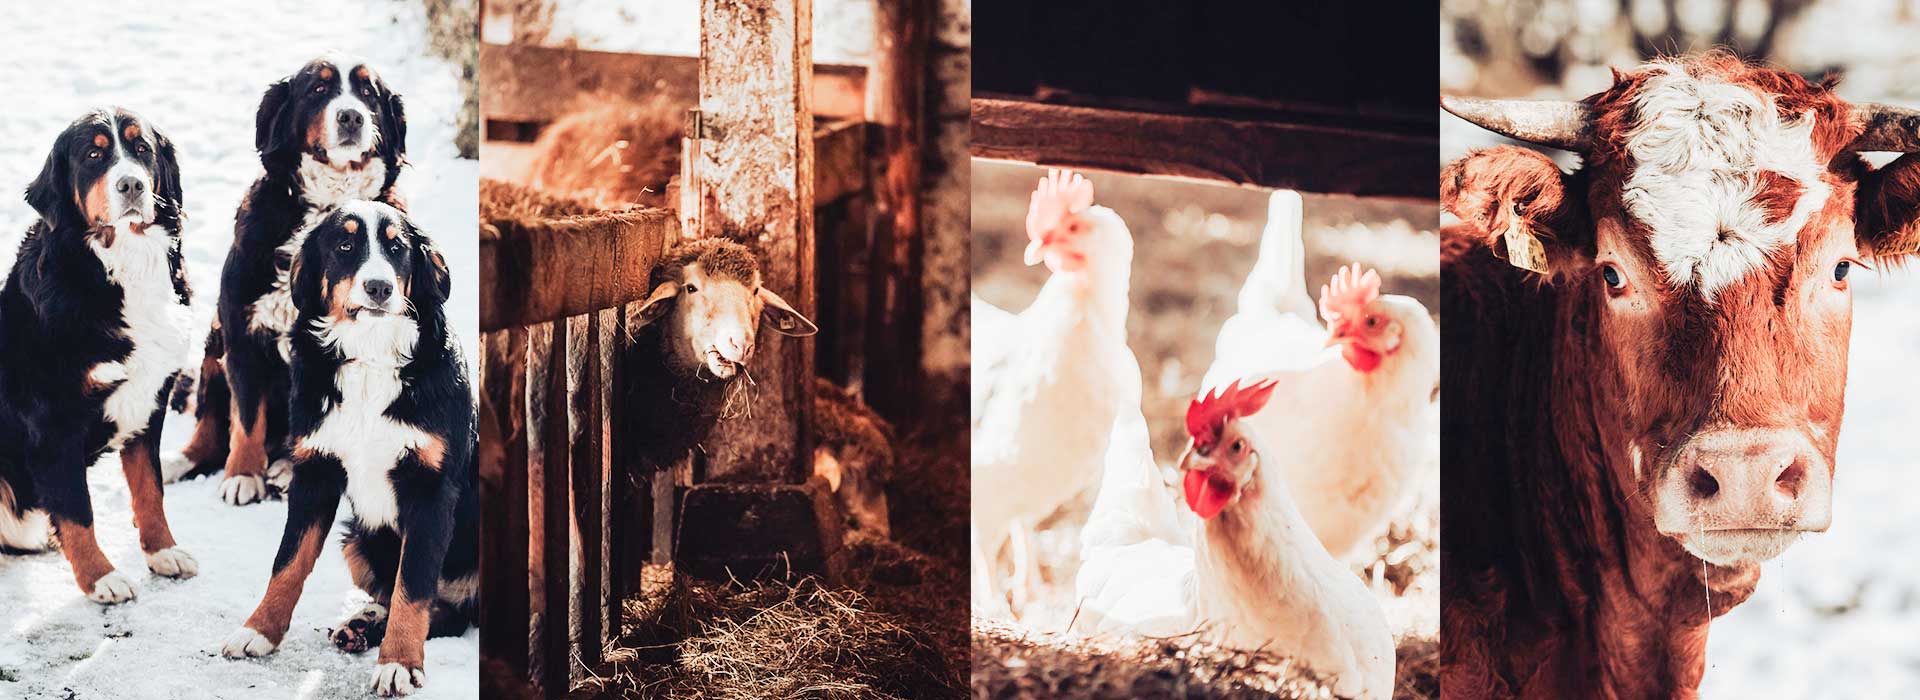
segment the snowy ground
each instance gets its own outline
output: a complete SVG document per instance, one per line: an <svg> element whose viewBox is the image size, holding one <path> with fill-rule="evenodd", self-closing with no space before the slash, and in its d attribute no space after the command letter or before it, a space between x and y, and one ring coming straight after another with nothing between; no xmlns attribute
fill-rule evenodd
<svg viewBox="0 0 1920 700"><path fill-rule="evenodd" d="M210 322L237 201L260 170L252 143L255 108L266 86L329 48L366 56L407 100L410 171L402 179L414 216L445 250L456 283L448 314L471 362L477 342L477 163L458 159L451 142L461 97L457 68L426 53L426 17L416 4L378 0L314 3L193 0L171 2L158 12L151 3L6 3L0 7L0 94L14 95L0 121L0 258L0 271L10 267L19 238L35 215L18 195L39 170L55 137L72 119L91 108L114 103L135 109L168 134L178 146L189 220L182 237L195 297L196 345ZM215 479L203 479L167 488L167 512L176 539L200 561L200 576L181 582L151 577L143 567L116 455L90 474L100 543L109 557L136 581L138 601L107 609L82 599L60 554L0 557L0 698L358 697L370 684L374 653L351 657L335 652L322 633L364 599L350 583L336 548L322 553L281 651L266 660L228 661L217 657L221 639L244 619L263 593L286 512L281 502L232 509L219 501ZM428 642L426 697L476 697L477 634L472 630L465 637ZM170 415L163 443L169 449L184 442L191 421Z"/></svg>

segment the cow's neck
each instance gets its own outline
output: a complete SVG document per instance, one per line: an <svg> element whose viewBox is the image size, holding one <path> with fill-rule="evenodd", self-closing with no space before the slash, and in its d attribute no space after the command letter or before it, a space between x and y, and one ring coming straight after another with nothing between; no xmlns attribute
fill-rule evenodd
<svg viewBox="0 0 1920 700"><path fill-rule="evenodd" d="M1586 533L1595 556L1574 558L1570 564L1585 569L1573 578L1562 576L1559 581L1567 600L1588 600L1584 610L1568 610L1602 662L1602 680L1624 697L1664 695L1690 696L1702 678L1708 622L1749 598L1758 579L1758 566L1730 567L1707 565L1654 527L1650 501L1636 485L1630 447L1632 435L1617 412L1620 378L1611 372L1616 363L1601 359L1583 363L1555 361L1552 376L1562 392L1552 428L1557 450L1569 475L1569 496L1589 521ZM1597 336L1598 295L1572 294L1561 302L1553 358L1604 358L1607 350Z"/></svg>

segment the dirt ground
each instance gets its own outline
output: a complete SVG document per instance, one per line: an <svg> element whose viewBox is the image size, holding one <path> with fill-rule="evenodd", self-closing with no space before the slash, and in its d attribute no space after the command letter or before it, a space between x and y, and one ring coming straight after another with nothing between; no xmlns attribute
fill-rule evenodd
<svg viewBox="0 0 1920 700"><path fill-rule="evenodd" d="M1186 443L1181 417L1213 357L1216 332L1234 311L1238 290L1254 263L1267 212L1268 191L1092 172L1097 203L1113 208L1127 223L1135 242L1128 338L1143 373L1143 412L1152 433L1154 454L1165 467ZM1324 697L1317 685L1284 662L1215 649L1198 649L1177 640L1146 642L1088 638L1068 629L1078 603L1073 594L1080 529L1093 502L1094 483L1079 498L1039 525L1033 540L1041 583L1015 620L975 620L973 643L975 698L1049 697ZM1385 292L1410 296L1437 310L1438 263L1433 204L1305 194L1303 230L1308 281L1325 280L1338 266L1356 261L1380 270ZM1380 600L1399 641L1400 698L1437 698L1438 570L1438 464L1426 471L1417 496L1377 539L1373 555L1350 562ZM973 165L973 294L1014 313L1026 307L1046 278L1045 267L1021 264L1027 196L1043 170L1025 165L976 160ZM1009 573L1004 557L994 563L997 579Z"/></svg>

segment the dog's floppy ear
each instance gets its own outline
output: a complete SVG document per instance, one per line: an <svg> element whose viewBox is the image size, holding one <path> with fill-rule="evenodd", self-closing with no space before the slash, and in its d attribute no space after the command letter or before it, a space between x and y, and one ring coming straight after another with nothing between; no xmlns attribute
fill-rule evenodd
<svg viewBox="0 0 1920 700"><path fill-rule="evenodd" d="M83 215L78 210L67 153L72 131L71 127L56 140L41 171L26 189L26 200L49 226L56 229L63 229L68 222L80 219Z"/></svg>
<svg viewBox="0 0 1920 700"><path fill-rule="evenodd" d="M409 290L416 308L423 306L423 302L435 306L441 305L450 297L451 287L450 271L442 253L429 237L408 222L407 229L416 246L414 268L410 276Z"/></svg>
<svg viewBox="0 0 1920 700"><path fill-rule="evenodd" d="M796 337L812 336L818 332L817 326L793 308L781 297L767 288L761 287L758 294L764 304L762 310L762 320L772 330L779 334Z"/></svg>
<svg viewBox="0 0 1920 700"><path fill-rule="evenodd" d="M296 309L302 313L323 313L325 306L329 304L323 289L322 271L323 265L318 262L308 262L309 256L315 254L317 237L310 233L306 242L296 253L290 264L288 275L291 301Z"/></svg>
<svg viewBox="0 0 1920 700"><path fill-rule="evenodd" d="M291 78L283 78L270 86L262 97L256 116L256 148L260 154L264 164L271 168L268 155L278 153L286 149L299 138L296 134L291 113L293 100Z"/></svg>
<svg viewBox="0 0 1920 700"><path fill-rule="evenodd" d="M637 321L636 327L643 327L657 320L671 309L680 289L680 282L676 279L660 283L653 289L636 313Z"/></svg>
<svg viewBox="0 0 1920 700"><path fill-rule="evenodd" d="M403 161L406 149L406 124L402 96L388 88L384 81L376 79L378 94L383 95L379 116L380 156L385 160L396 163Z"/></svg>
<svg viewBox="0 0 1920 700"><path fill-rule="evenodd" d="M179 167L177 159L176 147L163 131L149 123L149 130L155 141L155 191L157 208L164 212L170 211L176 228L180 219L184 218L184 200Z"/></svg>

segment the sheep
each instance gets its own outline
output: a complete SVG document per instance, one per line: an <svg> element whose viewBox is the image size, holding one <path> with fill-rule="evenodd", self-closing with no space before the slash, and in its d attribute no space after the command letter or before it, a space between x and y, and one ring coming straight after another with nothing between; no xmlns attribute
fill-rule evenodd
<svg viewBox="0 0 1920 700"><path fill-rule="evenodd" d="M629 367L635 394L635 425L642 462L652 470L665 469L705 443L717 424L747 414L751 381L749 367L761 325L776 333L797 337L812 336L818 327L774 292L762 286L757 258L744 245L723 239L706 238L679 242L657 264L650 277L651 293L629 317L637 350ZM813 480L832 492L852 528L890 535L884 479L892 463L891 430L878 416L830 382L818 379L812 384L815 446Z"/></svg>

